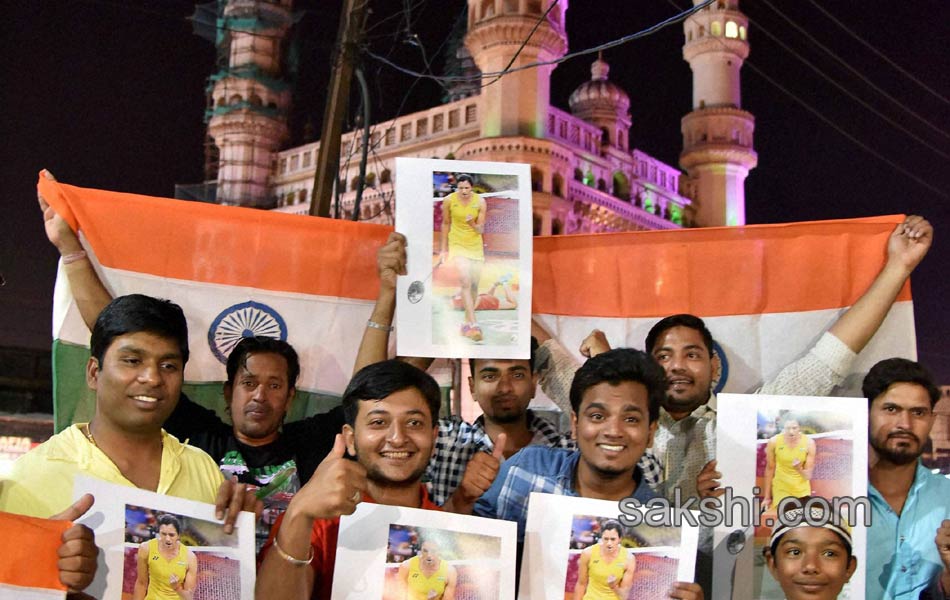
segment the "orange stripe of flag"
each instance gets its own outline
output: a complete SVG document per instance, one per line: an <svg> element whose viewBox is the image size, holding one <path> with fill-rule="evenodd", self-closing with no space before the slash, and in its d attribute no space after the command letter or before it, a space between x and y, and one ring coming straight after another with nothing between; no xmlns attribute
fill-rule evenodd
<svg viewBox="0 0 950 600"><path fill-rule="evenodd" d="M545 314L626 318L662 316L684 312L708 316L742 315L832 309L852 305L866 290L885 262L887 238L902 219L901 215L860 219L769 225L534 238L533 312ZM902 290L898 300L910 300L909 282Z"/></svg>
<svg viewBox="0 0 950 600"><path fill-rule="evenodd" d="M0 582L17 586L56 590L66 590L66 586L60 582L57 561L57 553L63 533L73 524L68 521L56 521L0 512L0 539L7 540L4 545L3 558L0 562Z"/></svg>

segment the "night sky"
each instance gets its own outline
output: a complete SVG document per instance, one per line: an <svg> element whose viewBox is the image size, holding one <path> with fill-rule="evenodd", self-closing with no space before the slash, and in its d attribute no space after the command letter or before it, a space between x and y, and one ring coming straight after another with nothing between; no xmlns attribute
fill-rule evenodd
<svg viewBox="0 0 950 600"><path fill-rule="evenodd" d="M950 6L944 0L918 0L904 3L815 0L865 41L938 93L940 99L913 82L825 17L811 1L743 0L740 6L750 18L751 57L743 70L743 107L756 115L755 147L760 163L746 181L747 219L750 224L856 217L907 212L922 214L935 223L937 243L913 277L919 357L945 383L950 383L950 321L942 300L950 296L946 244L950 229L950 54ZM13 0L3 3L6 22L0 71L3 209L0 271L7 281L0 289L0 346L49 347L51 299L57 253L46 240L35 200L36 173L46 166L62 180L75 185L171 197L175 183L196 182L202 178L206 78L214 71L215 53L212 44L194 35L188 19L194 4L185 1ZM631 97L631 145L675 166L682 146L679 120L691 107L691 73L681 56L682 26L678 23L654 35L605 52L611 78ZM440 73L444 59L439 52L463 0L373 0L368 42L372 50L417 71L425 68L421 51L404 40L416 33L432 67ZM296 1L299 63L292 121L297 144L307 119L319 127L341 0ZM571 51L588 48L642 29L678 12L668 0L573 0L567 13ZM443 92L437 83L425 80L410 88L413 80L367 58L374 122L404 112L433 107ZM551 103L566 110L569 92L589 77L590 55L560 64L553 74ZM921 140L904 133L829 83L782 45L802 56L838 84ZM792 95L887 160L871 155L793 99ZM859 72L852 73L818 47L821 43ZM860 79L864 77L898 101L893 103ZM397 11L407 4L413 6L409 21ZM775 9L780 10L806 32L795 29Z"/></svg>

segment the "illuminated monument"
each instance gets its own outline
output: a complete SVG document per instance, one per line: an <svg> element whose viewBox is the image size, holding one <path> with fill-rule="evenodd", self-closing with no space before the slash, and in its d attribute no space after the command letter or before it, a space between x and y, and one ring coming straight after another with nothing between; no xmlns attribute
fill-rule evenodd
<svg viewBox="0 0 950 600"><path fill-rule="evenodd" d="M747 21L732 0L720 0L685 21L686 42L682 52L693 70L694 110L682 119L684 148L680 161L688 174L630 146L631 102L625 91L609 80L609 64L600 56L592 63L590 80L581 83L569 97L570 113L551 105L550 80L553 64L514 72L494 81L491 73L502 71L515 57L511 68L562 58L569 48L565 26L569 0L561 0L542 18L552 0L468 0L468 18L462 53L485 74L480 93L453 95L450 102L370 126L371 156L358 219L391 224L394 159L399 156L530 163L533 193L534 232L541 235L744 224L744 179L757 160L752 147L753 116L740 108L739 68L748 52ZM274 152L270 150L285 137L283 120L271 117L287 112L284 98L271 85L280 78L256 59L258 44L239 56L255 64L248 82L223 77L229 92L219 94L217 82L209 130L221 153L216 200L303 214L308 212L319 142ZM344 134L341 146L338 217L353 217L362 129ZM277 51L286 30L280 22L263 31L243 28L248 38L272 40L265 52ZM219 5L226 14L248 4L269 4L278 12L289 9L290 0L275 2L229 0ZM219 34L219 52L234 55L237 36L222 40ZM540 19L541 23L516 57L516 52ZM256 89L263 105L250 101ZM247 93L231 93L246 83ZM229 73L241 70L232 62ZM240 128L243 117L251 124Z"/></svg>

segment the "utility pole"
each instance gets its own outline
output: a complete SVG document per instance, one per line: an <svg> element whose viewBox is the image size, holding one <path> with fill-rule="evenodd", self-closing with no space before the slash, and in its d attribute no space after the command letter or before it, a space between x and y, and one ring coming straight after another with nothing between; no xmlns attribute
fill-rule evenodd
<svg viewBox="0 0 950 600"><path fill-rule="evenodd" d="M334 51L328 98L324 114L310 210L309 215L329 217L332 191L338 176L343 117L348 104L351 82L358 45L362 38L369 0L345 0L341 15L336 47Z"/></svg>

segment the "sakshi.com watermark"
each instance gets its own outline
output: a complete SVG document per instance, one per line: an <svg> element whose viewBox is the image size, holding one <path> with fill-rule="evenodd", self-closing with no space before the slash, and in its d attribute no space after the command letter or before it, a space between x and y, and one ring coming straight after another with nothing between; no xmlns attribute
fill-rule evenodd
<svg viewBox="0 0 950 600"><path fill-rule="evenodd" d="M753 488L753 498L735 494L729 486L720 497L707 497L702 499L692 496L683 498L679 489L675 489L672 501L662 497L643 502L631 497L618 502L620 513L618 518L625 526L634 527L642 524L658 527L680 527L684 525L696 527L757 527L761 525L772 527L779 523L791 527L804 523L810 526L820 527L826 524L853 526L858 520L859 512L865 527L871 526L871 503L868 497L835 497L828 499L816 496L804 500L794 497L784 498L778 503L774 514L764 510L759 486Z"/></svg>

